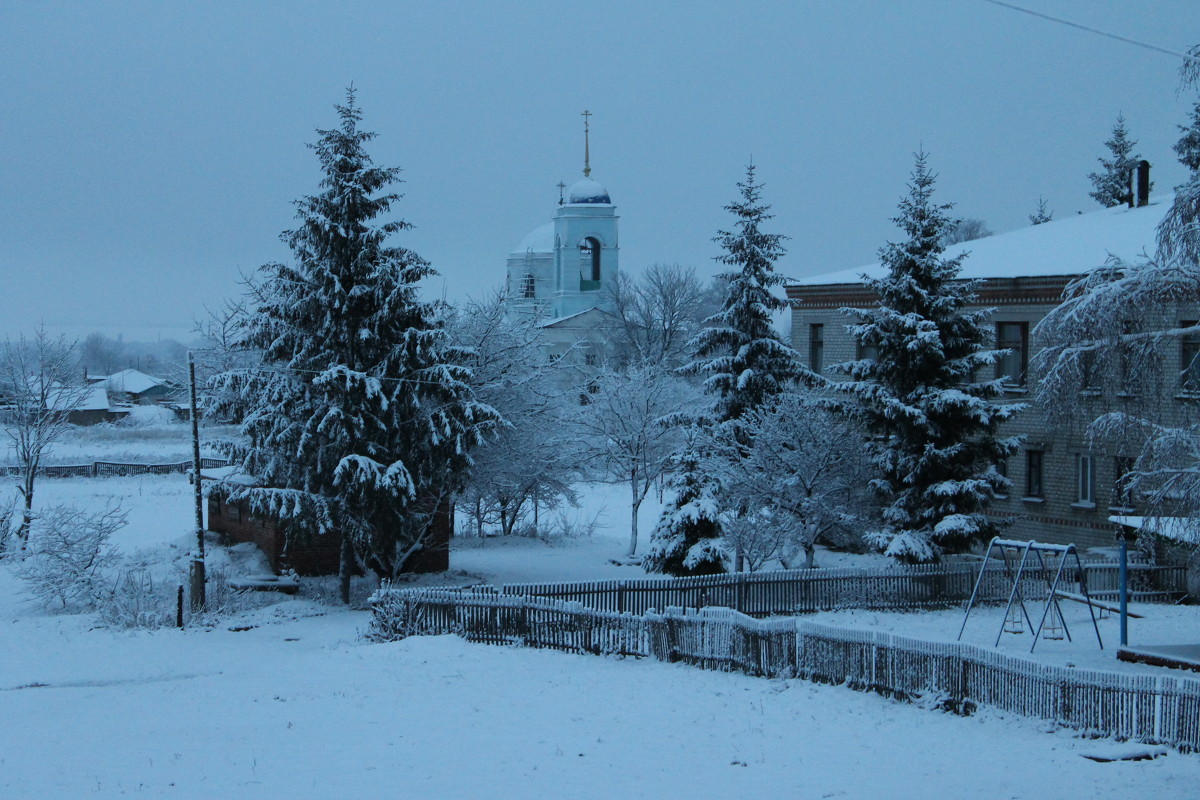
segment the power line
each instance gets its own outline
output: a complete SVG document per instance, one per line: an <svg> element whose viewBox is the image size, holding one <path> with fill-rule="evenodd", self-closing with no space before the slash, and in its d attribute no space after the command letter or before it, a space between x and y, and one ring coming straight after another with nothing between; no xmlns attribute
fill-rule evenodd
<svg viewBox="0 0 1200 800"><path fill-rule="evenodd" d="M981 0L984 2L1060 24L1150 50L1200 64L1200 58L1149 43L1140 41L1087 26L1000 0Z"/></svg>

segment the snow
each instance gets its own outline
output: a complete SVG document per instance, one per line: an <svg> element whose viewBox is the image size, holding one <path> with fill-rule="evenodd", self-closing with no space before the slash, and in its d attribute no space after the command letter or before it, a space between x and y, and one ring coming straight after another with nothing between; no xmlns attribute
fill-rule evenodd
<svg viewBox="0 0 1200 800"><path fill-rule="evenodd" d="M469 644L455 637L418 637L384 645L361 641L369 616L301 596L275 600L202 629L117 632L96 628L94 617L46 614L28 603L9 563L0 564L0 617L5 643L0 660L0 713L8 731L0 779L0 796L51 799L88 796L257 797L518 797L627 798L773 796L869 798L997 798L1075 795L1103 800L1149 795L1161 800L1195 797L1200 758L1171 751L1150 761L1097 763L1082 756L1113 750L1112 745L1045 728L1045 723L983 711L968 719L839 687L704 671L684 665ZM584 490L581 522L603 510L597 533L549 544L534 540L487 540L472 549L456 538L453 565L506 581L640 577L640 569L608 565L606 555L621 552L627 532L624 486L594 485ZM42 481L39 490L60 500L87 504L108 493L123 496L131 510L130 526L118 539L122 550L187 541L191 523L191 487L178 475ZM859 623L952 638L962 615L940 613L859 616ZM1174 630L1195 631L1193 609L1146 606L1132 629L1137 642ZM212 559L262 569L251 547L213 548ZM1076 633L1078 658L1097 650L1084 631ZM643 524L653 521L660 508L653 492L643 509ZM991 620L973 616L970 627L992 632ZM821 614L821 622L851 619Z"/></svg>
<svg viewBox="0 0 1200 800"><path fill-rule="evenodd" d="M963 279L1006 278L1079 275L1103 265L1110 254L1131 260L1154 250L1158 225L1169 207L1169 198L1155 197L1148 206L1134 209L1118 207L1053 220L1049 222L948 247L943 255L948 260L967 253L959 277ZM882 278L885 270L878 262L864 267L790 280L793 286L815 286L861 283L864 275L870 278Z"/></svg>
<svg viewBox="0 0 1200 800"><path fill-rule="evenodd" d="M1119 643L1119 616L1107 612L1097 622L1104 648L1099 647L1087 605L1063 599L1059 604L1073 641L1041 639L1031 654L1032 637L1027 633L1001 635L998 649L1006 654L1050 665L1154 676L1195 677L1188 673L1116 660ZM962 607L914 613L861 610L857 609L820 613L807 618L819 623L899 634L931 641L956 642L964 617ZM1200 643L1200 615L1195 607L1131 603L1128 609L1142 617L1128 619L1130 646L1189 644ZM1003 605L973 608L960 641L991 650L994 646L1003 621ZM1044 594L1026 598L1027 609L1036 626L1042 618Z"/></svg>

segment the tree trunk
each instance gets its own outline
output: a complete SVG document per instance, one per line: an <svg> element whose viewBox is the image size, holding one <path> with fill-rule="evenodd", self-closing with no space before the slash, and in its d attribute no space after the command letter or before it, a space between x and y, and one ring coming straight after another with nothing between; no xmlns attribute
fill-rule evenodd
<svg viewBox="0 0 1200 800"><path fill-rule="evenodd" d="M816 566L814 562L815 556L815 546L810 544L805 546L805 569L812 569Z"/></svg>
<svg viewBox="0 0 1200 800"><path fill-rule="evenodd" d="M22 514L22 520L16 534L20 542L20 550L24 552L27 548L33 516L32 510L34 491L35 468L27 471L21 492L24 502Z"/></svg>
<svg viewBox="0 0 1200 800"><path fill-rule="evenodd" d="M340 597L343 604L349 605L350 600L351 577L354 564L353 546L349 536L342 534L339 570L339 581Z"/></svg>
<svg viewBox="0 0 1200 800"><path fill-rule="evenodd" d="M645 496L648 485L644 487L642 492L639 493L638 489L637 470L632 471L630 481L632 498L631 507L631 534L627 557L632 558L636 552L638 537L638 513L641 503Z"/></svg>

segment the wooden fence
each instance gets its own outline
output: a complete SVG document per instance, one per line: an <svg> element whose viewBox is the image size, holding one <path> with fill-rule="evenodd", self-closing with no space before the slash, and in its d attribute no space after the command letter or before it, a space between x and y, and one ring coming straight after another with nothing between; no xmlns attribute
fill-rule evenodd
<svg viewBox="0 0 1200 800"><path fill-rule="evenodd" d="M576 602L596 610L642 614L651 608L723 606L756 617L835 610L843 608L885 609L946 607L967 602L970 597L982 562L869 569L830 569L796 570L693 577L548 584L522 584L472 588L476 593L533 596ZM1130 584L1138 601L1174 601L1186 594L1186 566L1130 565ZM1085 562L1086 584L1094 596L1116 597L1116 565L1108 562ZM1006 601L1012 585L997 564L990 565L979 599L984 602ZM1026 597L1044 597L1047 582L1039 573L1026 571L1023 589ZM1074 569L1064 573L1064 591L1083 591Z"/></svg>
<svg viewBox="0 0 1200 800"><path fill-rule="evenodd" d="M97 461L90 464L74 465L53 465L39 467L37 474L44 477L106 477L151 474L184 474L191 470L193 465L191 459L177 463L163 464L141 464ZM205 469L227 466L229 462L221 458L202 457L200 468ZM0 466L0 476L12 477L21 475L23 471L20 466Z"/></svg>
<svg viewBox="0 0 1200 800"><path fill-rule="evenodd" d="M930 642L884 633L831 627L800 618L756 619L727 608L679 609L637 615L585 608L582 604L542 598L452 590L381 590L372 600L373 618L368 636L377 641L391 641L411 635L455 633L475 642L512 644L582 653L633 655L761 676L804 678L909 699L929 696L945 708L966 714L979 705L1043 719L1087 733L1175 746L1187 751L1200 750L1200 680L1170 676L1145 676L1051 666L965 644Z"/></svg>

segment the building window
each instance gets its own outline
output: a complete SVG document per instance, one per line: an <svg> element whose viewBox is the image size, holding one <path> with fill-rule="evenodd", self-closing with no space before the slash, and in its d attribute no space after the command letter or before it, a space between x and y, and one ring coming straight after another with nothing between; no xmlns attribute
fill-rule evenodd
<svg viewBox="0 0 1200 800"><path fill-rule="evenodd" d="M996 326L996 349L1006 351L996 362L996 377L1009 386L1020 387L1025 385L1028 362L1028 322L998 322Z"/></svg>
<svg viewBox="0 0 1200 800"><path fill-rule="evenodd" d="M1028 450L1026 454L1026 489L1025 496L1032 498L1044 498L1043 474L1044 452L1039 450Z"/></svg>
<svg viewBox="0 0 1200 800"><path fill-rule="evenodd" d="M1192 333L1182 337L1180 341L1181 364L1180 379L1180 387L1182 391L1192 393L1200 393L1200 334ZM1197 325L1197 320L1181 321L1180 327L1193 327Z"/></svg>
<svg viewBox="0 0 1200 800"><path fill-rule="evenodd" d="M530 299L535 298L536 294L536 284L534 276L531 274L525 274L522 280L521 294L523 298Z"/></svg>
<svg viewBox="0 0 1200 800"><path fill-rule="evenodd" d="M857 356L858 360L864 360L877 361L879 352L877 345L871 344L865 344L859 343L857 347Z"/></svg>
<svg viewBox="0 0 1200 800"><path fill-rule="evenodd" d="M1113 458L1114 478L1112 501L1112 507L1130 511L1135 508L1134 499L1134 493L1132 489L1132 473L1135 467L1135 458L1118 456Z"/></svg>
<svg viewBox="0 0 1200 800"><path fill-rule="evenodd" d="M823 371L824 329L824 324L812 324L810 327L809 350L809 366L815 372L819 373Z"/></svg>
<svg viewBox="0 0 1200 800"><path fill-rule="evenodd" d="M587 237L579 245L581 256L581 278L585 281L598 283L601 279L601 245L595 238Z"/></svg>
<svg viewBox="0 0 1200 800"><path fill-rule="evenodd" d="M997 460L994 467L997 474L1004 479L1006 485L997 490L996 497L1001 498L1007 497L1008 487L1009 467L1007 457L1002 457Z"/></svg>
<svg viewBox="0 0 1200 800"><path fill-rule="evenodd" d="M1095 506L1094 492L1094 458L1087 454L1076 454L1076 504Z"/></svg>

